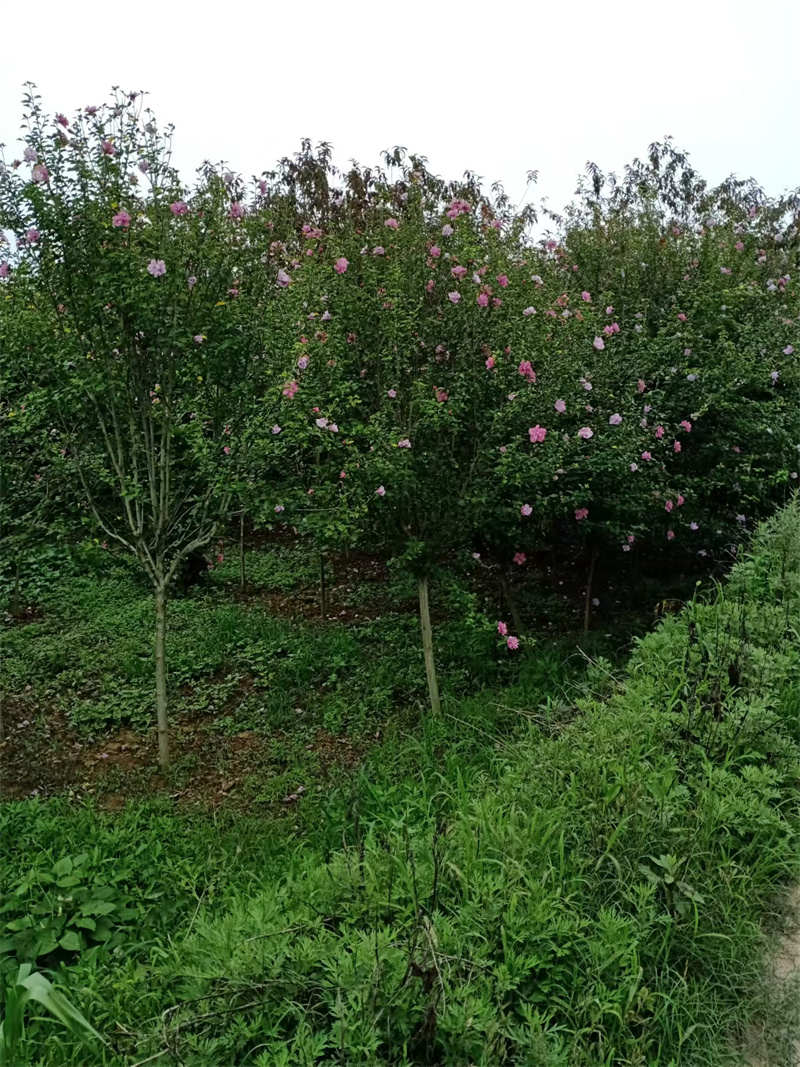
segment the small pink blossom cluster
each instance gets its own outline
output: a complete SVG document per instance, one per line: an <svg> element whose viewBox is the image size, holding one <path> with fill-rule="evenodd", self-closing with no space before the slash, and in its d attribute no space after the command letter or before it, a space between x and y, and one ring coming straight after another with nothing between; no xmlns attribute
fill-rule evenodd
<svg viewBox="0 0 800 1067"><path fill-rule="evenodd" d="M519 649L519 639L515 636L508 634L508 625L502 620L497 622L497 631L500 636L506 639L505 644L510 651L515 651Z"/></svg>
<svg viewBox="0 0 800 1067"><path fill-rule="evenodd" d="M463 214L468 214L471 210L471 206L466 200L455 198L449 206L446 212L449 219L454 219Z"/></svg>
<svg viewBox="0 0 800 1067"><path fill-rule="evenodd" d="M518 373L528 381L534 383L536 382L536 374L529 360L522 360L518 367Z"/></svg>
<svg viewBox="0 0 800 1067"><path fill-rule="evenodd" d="M295 379L286 384L282 391L282 395L290 399L293 399L299 388L299 384Z"/></svg>

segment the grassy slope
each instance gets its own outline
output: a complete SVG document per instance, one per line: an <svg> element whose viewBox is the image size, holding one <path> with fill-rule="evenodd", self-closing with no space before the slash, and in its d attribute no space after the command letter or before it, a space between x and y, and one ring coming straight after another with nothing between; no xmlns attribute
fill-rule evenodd
<svg viewBox="0 0 800 1067"><path fill-rule="evenodd" d="M732 1038L757 1003L762 971L761 921L778 884L798 868L798 714L800 710L800 517L795 505L763 530L750 561L740 564L714 604L695 604L642 641L621 685L583 703L583 718L562 730L539 722L511 749L503 745L483 774L484 788L466 788L447 767L400 795L369 789L350 843L321 868L308 866L236 901L227 917L201 915L188 942L176 948L173 967L188 974L180 992L209 999L178 1012L180 1052L187 1063L373 1063L712 1064L726 1061ZM233 1016L214 1015L238 1003L250 1005Z"/></svg>
<svg viewBox="0 0 800 1067"><path fill-rule="evenodd" d="M408 732L401 720L384 722L386 736L353 779L319 782L288 819L268 822L234 813L181 816L167 800L131 805L114 818L58 801L7 804L0 816L6 859L0 873L4 904L28 870L48 872L62 855L88 853L84 883L115 881L119 910L111 943L70 958L59 980L111 1042L105 1051L72 1045L50 1024L33 1026L28 1051L36 1064L125 1064L167 1048L178 1051L153 1062L197 1064L395 1063L498 1064L722 1064L733 1033L756 1007L761 975L761 920L778 883L796 870L800 641L800 523L796 507L771 525L715 605L694 605L641 642L621 683L600 662L568 708L558 696L566 680L557 655L530 656L513 688L448 704L450 718ZM37 899L50 915L59 891L48 884L27 890L18 903ZM156 1021L166 1008L199 996L167 1017L166 1026ZM371 683L362 679L359 701L368 706Z"/></svg>

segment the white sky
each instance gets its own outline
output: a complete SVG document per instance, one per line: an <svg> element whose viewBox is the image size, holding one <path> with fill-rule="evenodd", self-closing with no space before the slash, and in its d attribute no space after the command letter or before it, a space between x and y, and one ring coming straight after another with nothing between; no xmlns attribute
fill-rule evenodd
<svg viewBox="0 0 800 1067"><path fill-rule="evenodd" d="M707 180L718 181L731 172L757 178L772 195L800 183L800 0L547 0L391 0L241 0L222 5L218 0L143 0L119 5L99 0L0 0L0 141L15 142L21 111L22 82L34 80L52 112L103 101L112 85L145 90L160 122L176 124L175 159L187 176L205 157L225 160L249 177L296 149L302 136L333 142L336 162L376 163L380 150L399 144L428 157L432 169L450 179L471 168L489 181L500 179L514 198L522 197L527 169L540 171L538 190L556 210L563 206L588 158L617 171L654 140L671 133Z"/></svg>

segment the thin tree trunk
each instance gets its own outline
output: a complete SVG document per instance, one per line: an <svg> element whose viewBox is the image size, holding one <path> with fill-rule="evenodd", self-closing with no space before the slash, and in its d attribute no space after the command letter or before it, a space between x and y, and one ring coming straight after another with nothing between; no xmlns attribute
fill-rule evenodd
<svg viewBox="0 0 800 1067"><path fill-rule="evenodd" d="M438 715L441 709L437 677L434 656L432 631L430 615L428 582L427 577L421 577L419 581L419 605L423 650L431 710L434 715Z"/></svg>
<svg viewBox="0 0 800 1067"><path fill-rule="evenodd" d="M322 619L326 617L328 608L327 595L326 570L324 553L320 552L319 556L320 566L320 607Z"/></svg>
<svg viewBox="0 0 800 1067"><path fill-rule="evenodd" d="M165 587L163 583L156 586L155 597L156 626L155 633L155 673L159 763L163 771L169 767L169 747L167 717L167 675L166 652L167 600Z"/></svg>
<svg viewBox="0 0 800 1067"><path fill-rule="evenodd" d="M500 581L503 597L510 612L515 634L521 634L522 630L521 620L519 614L516 603L511 590L510 584L505 574L501 571Z"/></svg>
<svg viewBox="0 0 800 1067"><path fill-rule="evenodd" d="M245 590L246 580L245 549L244 544L244 511L240 515L240 536L239 540L240 556L240 589Z"/></svg>
<svg viewBox="0 0 800 1067"><path fill-rule="evenodd" d="M598 556L598 550L594 548L591 555L585 597L584 616L583 633L587 634L590 626L591 618L592 596L592 591L595 568Z"/></svg>

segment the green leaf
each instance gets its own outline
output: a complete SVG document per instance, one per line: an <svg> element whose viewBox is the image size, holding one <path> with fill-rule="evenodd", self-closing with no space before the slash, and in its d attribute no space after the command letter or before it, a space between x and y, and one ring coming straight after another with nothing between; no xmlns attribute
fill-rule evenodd
<svg viewBox="0 0 800 1067"><path fill-rule="evenodd" d="M84 945L78 932L74 930L68 930L61 938L58 943L63 948L68 951L80 951Z"/></svg>
<svg viewBox="0 0 800 1067"><path fill-rule="evenodd" d="M94 899L83 904L80 911L85 915L95 915L100 916L107 915L116 910L117 905L110 901Z"/></svg>

